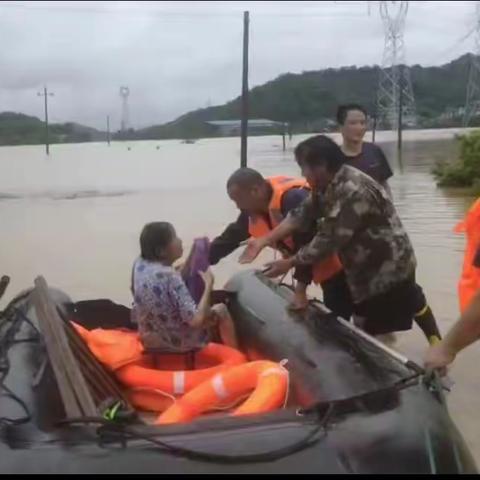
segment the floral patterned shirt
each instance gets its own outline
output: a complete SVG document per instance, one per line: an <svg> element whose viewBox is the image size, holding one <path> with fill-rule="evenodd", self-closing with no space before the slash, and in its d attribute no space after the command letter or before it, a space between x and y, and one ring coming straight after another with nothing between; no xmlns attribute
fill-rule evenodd
<svg viewBox="0 0 480 480"><path fill-rule="evenodd" d="M140 336L145 347L163 349L167 351L182 352L203 347L209 340L209 332L204 328L197 328L190 326L197 307L180 274L171 267L163 265L159 262L152 262L139 258L134 262L133 273L133 282L134 302L132 310L132 321L137 323Z"/></svg>

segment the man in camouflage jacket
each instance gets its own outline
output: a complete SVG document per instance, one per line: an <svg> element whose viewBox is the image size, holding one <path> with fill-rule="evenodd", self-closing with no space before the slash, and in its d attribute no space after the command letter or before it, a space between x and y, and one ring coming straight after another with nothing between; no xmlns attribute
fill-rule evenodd
<svg viewBox="0 0 480 480"><path fill-rule="evenodd" d="M295 266L317 262L336 252L341 260L354 301L354 311L357 324L373 335L411 329L414 315L422 301L418 294L415 279L416 261L413 247L391 200L383 188L372 179L357 169L344 164L344 158L338 146L327 137L320 135L300 143L295 150L295 155L305 177L313 188L312 194L275 229L267 237L250 241L241 259L245 264L255 258L263 247L277 241L293 231L306 228L316 220L317 231L311 242L303 247L292 257L269 263L265 272L267 276L278 276Z"/></svg>

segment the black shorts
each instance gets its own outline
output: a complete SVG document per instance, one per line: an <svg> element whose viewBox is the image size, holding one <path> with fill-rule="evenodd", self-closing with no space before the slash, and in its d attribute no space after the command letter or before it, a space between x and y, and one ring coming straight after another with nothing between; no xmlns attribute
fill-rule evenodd
<svg viewBox="0 0 480 480"><path fill-rule="evenodd" d="M402 282L388 291L380 295L371 298L359 304L354 305L354 314L360 318L357 325L371 335L376 335L389 333L397 331L405 331L411 329L415 314L419 313L426 305L426 300L423 292L420 286L416 282L414 276Z"/></svg>
<svg viewBox="0 0 480 480"><path fill-rule="evenodd" d="M346 277L343 270L322 283L321 285L323 293L323 302L327 308L335 314L335 315L343 318L349 320L353 312L353 302L349 287L346 281Z"/></svg>

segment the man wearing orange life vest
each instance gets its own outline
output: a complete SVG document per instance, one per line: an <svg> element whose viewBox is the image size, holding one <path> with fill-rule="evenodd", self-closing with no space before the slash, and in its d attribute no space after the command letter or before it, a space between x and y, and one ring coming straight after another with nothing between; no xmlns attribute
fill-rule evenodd
<svg viewBox="0 0 480 480"><path fill-rule="evenodd" d="M228 196L234 201L241 212L236 221L228 226L223 233L213 240L210 247L209 262L213 265L239 247L241 243L251 237L258 238L262 237L282 222L289 212L298 207L309 194L309 187L304 179L281 176L264 178L258 171L248 168L241 168L232 174L227 183ZM352 300L341 264L335 255L314 266L300 266L295 269L294 277L297 281L293 309L304 309L308 302L306 294L307 286L312 280L322 286L325 306L337 315L349 319L352 312ZM299 232L276 244L276 249L286 256L290 256L310 240L315 230L313 225L309 231Z"/></svg>
<svg viewBox="0 0 480 480"><path fill-rule="evenodd" d="M467 243L465 249L463 268L460 280L458 286L458 293L461 313L463 313L475 295L480 289L480 198L478 198L471 207L467 213L465 220L456 225L455 230L458 233L465 233L467 238Z"/></svg>
<svg viewBox="0 0 480 480"><path fill-rule="evenodd" d="M461 313L461 317L440 343L429 348L425 357L425 367L430 368L443 368L452 363L459 352L480 339L480 197L469 210L464 221L456 226L455 231L465 233L467 237L462 274L458 286L458 293Z"/></svg>

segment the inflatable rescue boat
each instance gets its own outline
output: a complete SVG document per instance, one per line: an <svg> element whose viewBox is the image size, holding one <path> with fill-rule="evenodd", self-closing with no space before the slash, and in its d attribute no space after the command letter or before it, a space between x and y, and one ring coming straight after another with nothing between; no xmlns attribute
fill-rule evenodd
<svg viewBox="0 0 480 480"><path fill-rule="evenodd" d="M268 281L260 272L250 271L236 274L216 296L225 301L234 320L240 343L240 353L209 344L209 350L185 355L165 354L154 358L141 351L128 308L105 299L75 302L63 292L49 288L44 279L38 278L33 289L19 294L2 312L0 323L0 473L350 473L377 474L478 473L472 456L449 415L441 380L345 321L335 317L319 302L313 302L303 314L289 312L286 307L293 294L289 287ZM118 346L120 337L125 343L124 356L105 354L109 341Z"/></svg>

